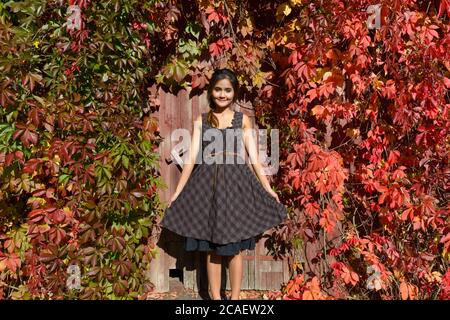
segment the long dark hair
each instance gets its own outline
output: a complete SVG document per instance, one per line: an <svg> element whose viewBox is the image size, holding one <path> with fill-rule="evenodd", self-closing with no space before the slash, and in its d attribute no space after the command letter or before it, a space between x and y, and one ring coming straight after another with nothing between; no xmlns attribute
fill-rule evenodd
<svg viewBox="0 0 450 320"><path fill-rule="evenodd" d="M234 92L234 96L232 102L233 104L237 100L239 87L239 83L237 78L235 74L232 70L225 68L221 69L216 69L213 74L209 82L207 93L207 98L210 108L210 109L207 115L207 120L208 124L214 127L219 127L219 122L217 118L213 113L216 107L216 106L212 98L212 91L214 87L217 82L223 79L227 79L231 82Z"/></svg>

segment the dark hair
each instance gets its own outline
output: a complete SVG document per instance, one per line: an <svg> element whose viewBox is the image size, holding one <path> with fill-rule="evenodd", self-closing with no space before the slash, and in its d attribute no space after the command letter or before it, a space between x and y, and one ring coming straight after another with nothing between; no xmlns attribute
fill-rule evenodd
<svg viewBox="0 0 450 320"><path fill-rule="evenodd" d="M221 69L216 69L213 74L209 82L207 93L207 98L210 108L210 109L207 115L207 121L210 125L214 127L218 127L219 123L217 117L213 114L213 110L217 107L213 101L212 97L212 91L214 87L217 82L223 79L228 79L231 83L234 91L234 95L232 103L236 101L238 96L239 84L238 80L235 74L232 70L225 68Z"/></svg>

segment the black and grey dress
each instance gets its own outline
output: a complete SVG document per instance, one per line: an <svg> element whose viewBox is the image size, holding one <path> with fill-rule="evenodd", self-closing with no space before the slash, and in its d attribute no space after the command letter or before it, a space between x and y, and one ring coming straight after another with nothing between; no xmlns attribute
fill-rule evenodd
<svg viewBox="0 0 450 320"><path fill-rule="evenodd" d="M266 191L258 179L245 162L243 157L242 122L243 114L235 111L231 126L223 129L213 128L206 121L207 112L202 114L202 147L191 175L177 198L166 211L161 223L162 226L186 238L185 250L215 251L218 255L228 256L237 254L242 250L255 248L255 237L280 224L287 216L287 211L284 205L277 202L275 198ZM222 149L210 151L209 144L223 137Z"/></svg>

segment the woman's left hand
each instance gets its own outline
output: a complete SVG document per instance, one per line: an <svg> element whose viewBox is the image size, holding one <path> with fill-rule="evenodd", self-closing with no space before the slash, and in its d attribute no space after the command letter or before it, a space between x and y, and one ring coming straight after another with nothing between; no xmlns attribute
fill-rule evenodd
<svg viewBox="0 0 450 320"><path fill-rule="evenodd" d="M269 194L271 194L276 200L276 201L280 203L280 201L277 194L271 189L269 190L267 190Z"/></svg>

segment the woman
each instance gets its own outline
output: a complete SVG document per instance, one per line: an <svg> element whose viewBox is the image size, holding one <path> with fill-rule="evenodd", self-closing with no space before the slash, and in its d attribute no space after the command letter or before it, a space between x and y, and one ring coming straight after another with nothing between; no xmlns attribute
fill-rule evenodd
<svg viewBox="0 0 450 320"><path fill-rule="evenodd" d="M243 271L242 250L253 250L255 246L255 237L283 221L287 215L286 209L279 201L277 194L272 190L268 181L262 171L262 167L258 159L257 146L252 131L252 124L249 117L240 112L232 111L231 106L237 100L238 81L232 70L220 69L215 71L211 78L207 93L210 109L208 113L203 113L195 120L191 146L175 193L171 198L161 225L166 228L181 235L186 238L185 249L189 251L198 250L207 252L207 270L211 299L220 300L221 264L223 259L229 259L229 264L231 291L231 300L239 300ZM255 177L239 152L239 146L243 142L259 181ZM212 136L222 138L222 149L209 152L208 141Z"/></svg>

